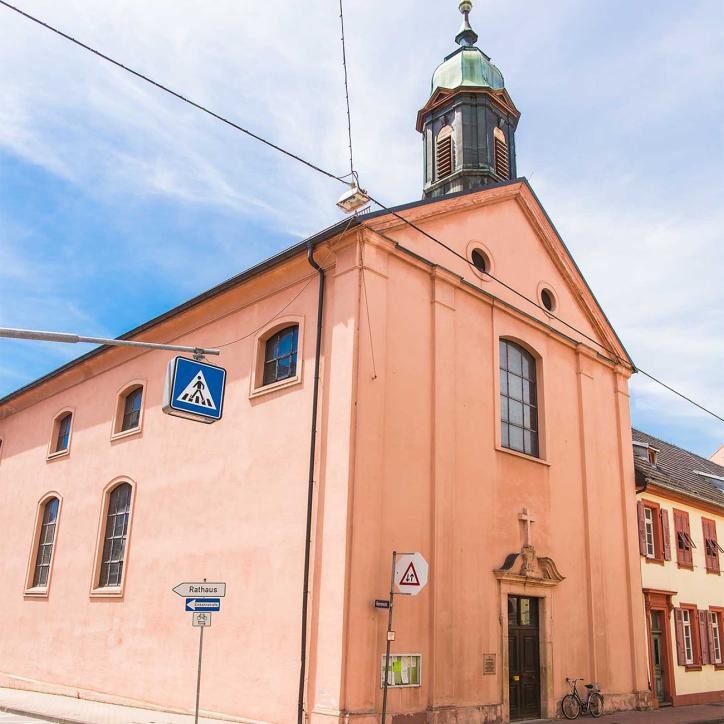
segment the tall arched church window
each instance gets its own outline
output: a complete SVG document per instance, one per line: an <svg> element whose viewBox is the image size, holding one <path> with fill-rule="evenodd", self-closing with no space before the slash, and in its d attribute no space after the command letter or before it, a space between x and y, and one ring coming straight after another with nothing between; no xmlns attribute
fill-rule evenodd
<svg viewBox="0 0 724 724"><path fill-rule="evenodd" d="M99 587L116 587L121 585L130 513L132 486L128 483L121 483L109 493L104 534L101 565L100 570Z"/></svg>
<svg viewBox="0 0 724 724"><path fill-rule="evenodd" d="M455 166L453 135L453 128L449 125L445 125L439 132L437 136L436 143L435 163L436 165L436 179L441 179L451 174Z"/></svg>
<svg viewBox="0 0 724 724"><path fill-rule="evenodd" d="M53 497L46 501L43 507L32 583L32 588L44 588L48 586L49 576L54 544L59 504L58 498Z"/></svg>
<svg viewBox="0 0 724 724"><path fill-rule="evenodd" d="M539 457L537 376L535 357L518 345L502 338L499 344L500 374L501 443L503 447L518 451L535 457Z"/></svg>
<svg viewBox="0 0 724 724"><path fill-rule="evenodd" d="M57 420L56 433L53 451L54 453L61 452L68 450L70 439L72 417L72 413L68 412L63 415Z"/></svg>
<svg viewBox="0 0 724 724"><path fill-rule="evenodd" d="M494 131L495 170L497 175L503 180L510 180L510 169L509 152L505 136L502 130L496 127Z"/></svg>

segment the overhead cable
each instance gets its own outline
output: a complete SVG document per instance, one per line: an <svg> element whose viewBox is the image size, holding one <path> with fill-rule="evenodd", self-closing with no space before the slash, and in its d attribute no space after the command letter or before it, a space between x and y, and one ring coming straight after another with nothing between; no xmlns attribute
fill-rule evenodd
<svg viewBox="0 0 724 724"><path fill-rule="evenodd" d="M345 183L344 178L328 171L292 152L287 150L206 107L199 103L131 68L41 20L4 0L0 0L0 4L32 21L106 61L130 73L136 77L150 84L239 131L267 146L307 166L329 178Z"/></svg>
<svg viewBox="0 0 724 724"><path fill-rule="evenodd" d="M271 148L322 174L327 177L348 185L345 180L350 174L339 176L322 168L317 165L245 128L240 125L141 73L123 64L4 0L0 0L0 4L101 58L182 101ZM620 356L597 340L544 308L535 301L489 272L484 272L491 278L519 297L543 311L573 331L610 353L620 362L626 363ZM368 194L368 198L384 210L467 263L470 262L463 255L376 199ZM634 365L634 371L639 371L653 381L719 420L724 421L724 418ZM348 128L350 135L350 164L352 167L351 138L351 124L348 117ZM345 59L345 84L347 89L346 66Z"/></svg>

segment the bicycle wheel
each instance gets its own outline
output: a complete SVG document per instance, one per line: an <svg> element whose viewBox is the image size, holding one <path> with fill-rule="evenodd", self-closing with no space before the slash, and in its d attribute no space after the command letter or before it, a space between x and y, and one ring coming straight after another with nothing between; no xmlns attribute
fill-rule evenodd
<svg viewBox="0 0 724 724"><path fill-rule="evenodd" d="M561 709L564 716L569 720L576 719L580 714L581 708L579 700L573 694L566 694L561 701Z"/></svg>
<svg viewBox="0 0 724 724"><path fill-rule="evenodd" d="M602 695L595 692L591 694L588 704L588 707L590 712L593 717L597 718L601 716L603 712L604 704Z"/></svg>

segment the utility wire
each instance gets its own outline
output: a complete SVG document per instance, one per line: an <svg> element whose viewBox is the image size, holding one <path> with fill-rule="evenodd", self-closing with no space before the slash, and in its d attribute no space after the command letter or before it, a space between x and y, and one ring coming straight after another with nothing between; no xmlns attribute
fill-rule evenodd
<svg viewBox="0 0 724 724"><path fill-rule="evenodd" d="M343 177L338 176L316 165L247 129L185 96L112 58L15 6L5 0L0 0L0 4L73 43L106 61L130 73L140 79L150 84L224 123L269 147L330 178L346 184Z"/></svg>
<svg viewBox="0 0 724 724"><path fill-rule="evenodd" d="M114 65L241 132L267 146L299 162L331 179L347 184L345 178L355 173L338 176L258 135L223 116L137 71L123 64L4 0L0 0L0 4ZM544 308L535 301L488 272L484 272L490 277L510 291L557 320L568 328L610 353L617 361L626 363L617 354L595 339ZM469 260L449 246L387 206L368 194L368 198L384 210L468 264ZM658 384L716 418L724 422L724 418L705 407L634 365L634 371L639 371ZM348 113L349 115L349 100L343 37L343 61L345 68L345 85L347 92ZM348 114L348 128L350 135L350 164L352 168L351 125ZM343 17L340 13L343 29Z"/></svg>
<svg viewBox="0 0 724 724"><path fill-rule="evenodd" d="M357 176L355 172L353 160L352 142L351 119L348 78L346 55L343 8L343 0L339 0L341 32L342 57L344 72L344 79L346 102L349 147L350 165L350 173L357 181Z"/></svg>
<svg viewBox="0 0 724 724"><path fill-rule="evenodd" d="M658 379L641 368L637 368L637 371L641 373L651 380L677 395L703 411L708 413L724 423L724 417L717 414L706 408L680 392Z"/></svg>

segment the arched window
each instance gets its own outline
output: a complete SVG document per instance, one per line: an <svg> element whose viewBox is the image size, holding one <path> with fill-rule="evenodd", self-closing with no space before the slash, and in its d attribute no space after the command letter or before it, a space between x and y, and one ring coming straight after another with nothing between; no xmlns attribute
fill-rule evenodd
<svg viewBox="0 0 724 724"><path fill-rule="evenodd" d="M130 512L132 488L129 483L122 483L111 490L109 494L104 533L102 554L98 587L117 587L121 585Z"/></svg>
<svg viewBox="0 0 724 724"><path fill-rule="evenodd" d="M495 170L499 178L506 180L510 180L510 170L509 153L507 143L502 129L495 127L494 133Z"/></svg>
<svg viewBox="0 0 724 724"><path fill-rule="evenodd" d="M59 506L59 498L53 497L45 502L43 508L32 582L32 588L47 588L53 551Z"/></svg>
<svg viewBox="0 0 724 724"><path fill-rule="evenodd" d="M294 377L297 369L298 325L294 325L282 329L267 340L265 346L263 377L263 386L282 380Z"/></svg>
<svg viewBox="0 0 724 724"><path fill-rule="evenodd" d="M54 447L52 451L54 453L67 451L69 447L72 419L72 413L68 412L63 414L57 419L55 427L55 434Z"/></svg>
<svg viewBox="0 0 724 724"><path fill-rule="evenodd" d="M523 348L510 341L501 339L499 344L500 370L501 445L504 447L537 457L539 456L538 419L538 407L535 358Z"/></svg>
<svg viewBox="0 0 724 724"><path fill-rule="evenodd" d="M436 172L436 179L439 180L451 174L453 170L455 162L454 156L453 129L451 125L446 125L439 131L436 141L436 152L435 156Z"/></svg>
<svg viewBox="0 0 724 724"><path fill-rule="evenodd" d="M122 432L138 428L140 423L140 415L143 392L143 387L139 386L126 393L123 399L123 407L122 416L120 422L120 431Z"/></svg>

